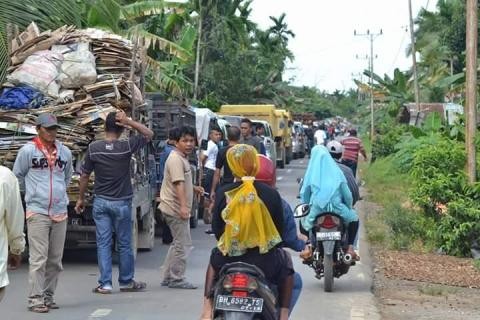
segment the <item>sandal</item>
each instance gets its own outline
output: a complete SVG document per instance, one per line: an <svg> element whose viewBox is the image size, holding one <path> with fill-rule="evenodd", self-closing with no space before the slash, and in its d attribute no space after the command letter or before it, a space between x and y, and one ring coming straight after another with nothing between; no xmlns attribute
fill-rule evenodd
<svg viewBox="0 0 480 320"><path fill-rule="evenodd" d="M106 294L110 294L112 293L112 289L106 288L104 288L104 287L100 285L95 288L93 289L92 290L93 293Z"/></svg>
<svg viewBox="0 0 480 320"><path fill-rule="evenodd" d="M42 305L39 305L28 307L28 310L32 312L39 313L47 313L49 312L49 308L44 304L40 304Z"/></svg>
<svg viewBox="0 0 480 320"><path fill-rule="evenodd" d="M136 281L132 280L129 284L125 286L121 286L120 289L121 292L140 292L145 290L147 286L148 285L144 282Z"/></svg>

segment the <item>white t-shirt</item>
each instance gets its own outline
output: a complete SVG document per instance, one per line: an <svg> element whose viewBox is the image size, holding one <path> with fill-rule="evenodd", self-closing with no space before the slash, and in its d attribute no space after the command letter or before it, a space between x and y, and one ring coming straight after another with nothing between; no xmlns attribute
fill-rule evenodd
<svg viewBox="0 0 480 320"><path fill-rule="evenodd" d="M324 130L323 130L320 129L315 131L314 138L316 140L316 144L319 145L323 145L325 141L326 137L327 138L326 134Z"/></svg>
<svg viewBox="0 0 480 320"><path fill-rule="evenodd" d="M205 157L206 155L207 159L205 163L205 167L209 169L215 170L216 168L216 160L218 153L218 147L216 143L209 139L207 149L205 152Z"/></svg>

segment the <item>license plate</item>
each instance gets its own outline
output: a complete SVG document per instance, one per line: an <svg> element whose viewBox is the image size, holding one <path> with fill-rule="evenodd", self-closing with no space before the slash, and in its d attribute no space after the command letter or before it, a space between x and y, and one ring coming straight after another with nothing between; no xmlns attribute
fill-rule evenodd
<svg viewBox="0 0 480 320"><path fill-rule="evenodd" d="M335 232L318 232L316 233L316 237L318 241L341 240L341 232L339 231Z"/></svg>
<svg viewBox="0 0 480 320"><path fill-rule="evenodd" d="M264 300L262 298L242 297L238 297L222 295L217 295L216 302L216 309L220 310L231 311L236 311L254 313L261 313L263 309L263 304Z"/></svg>

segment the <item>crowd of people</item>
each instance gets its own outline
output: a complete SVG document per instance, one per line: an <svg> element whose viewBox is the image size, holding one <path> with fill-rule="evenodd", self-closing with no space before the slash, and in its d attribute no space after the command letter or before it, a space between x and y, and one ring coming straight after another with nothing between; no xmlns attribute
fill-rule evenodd
<svg viewBox="0 0 480 320"><path fill-rule="evenodd" d="M210 130L208 144L199 157L203 172L201 186L195 186L188 157L195 150L196 134L192 127L175 128L170 131L159 160L161 178L159 207L165 224L164 239L170 246L163 265L162 286L174 289L197 289L196 285L186 280L187 259L192 247L189 222L193 197L202 196L207 199L205 216L211 224L209 232L216 238L217 244L212 250L206 274L202 319L212 319L212 289L220 269L228 262L241 261L256 265L264 272L267 279L278 286L279 319L287 319L299 297L302 286L301 276L293 269L292 258L285 248L300 252L303 258L311 255L308 233L315 218L325 212L334 212L340 215L347 224L349 244L348 251L355 259L359 258L352 247L358 231L358 216L352 206L360 198L354 175L359 151L366 158L364 149L354 130L340 143L333 139L325 145L328 135L312 149L301 192L302 202L311 204L310 214L300 222L303 233L298 232L291 207L275 188L275 167L272 161L263 155L265 151L261 137L255 134L250 119L242 119L240 127L232 126L227 129L228 146L219 149L221 132L217 127ZM43 114L37 118L37 137L21 149L15 162L13 173L4 167L0 167L0 224L2 232L0 239L0 300L8 283L6 272L7 264L13 268L18 267L24 246L23 225L25 216L28 229L29 251L29 276L28 309L34 312L43 313L59 307L54 298L58 278L62 268L63 245L65 241L68 198L66 191L73 172L71 151L56 139L57 121L52 114ZM93 216L96 226L97 254L99 269L98 285L93 288L93 293L108 294L113 291L112 272L112 233L116 233L119 255L119 288L121 292L134 292L146 290L147 283L135 279L134 255L131 247L132 231L131 209L133 194L129 170L132 155L153 139L153 132L142 124L130 119L121 111L108 114L105 123L105 139L91 143L81 167L80 194L74 209L81 215L85 207L85 195L91 174L95 173ZM138 132L125 140L120 137L127 126ZM20 192L24 192L26 213L22 206Z"/></svg>

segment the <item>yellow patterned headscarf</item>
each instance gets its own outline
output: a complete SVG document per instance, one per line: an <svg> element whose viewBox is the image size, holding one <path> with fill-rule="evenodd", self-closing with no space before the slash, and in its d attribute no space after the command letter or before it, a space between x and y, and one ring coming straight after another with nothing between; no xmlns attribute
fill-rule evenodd
<svg viewBox="0 0 480 320"><path fill-rule="evenodd" d="M229 149L227 153L227 162L234 176L242 179L242 184L236 188L226 192L227 204L225 208L222 212L222 217L226 224L224 233L219 240L217 245L219 249L224 255L235 256L243 255L247 249L258 247L261 254L266 253L282 241L269 212L267 208L256 192L253 182L260 166L256 151L254 147L243 144L238 144Z"/></svg>

